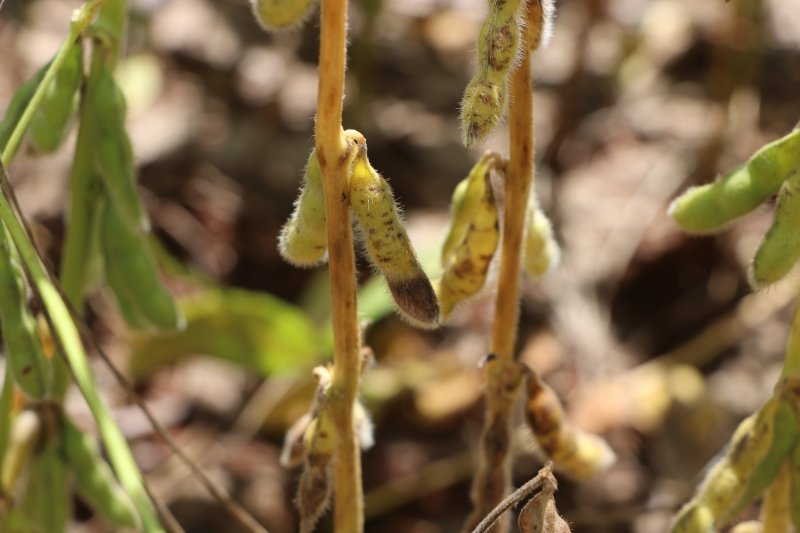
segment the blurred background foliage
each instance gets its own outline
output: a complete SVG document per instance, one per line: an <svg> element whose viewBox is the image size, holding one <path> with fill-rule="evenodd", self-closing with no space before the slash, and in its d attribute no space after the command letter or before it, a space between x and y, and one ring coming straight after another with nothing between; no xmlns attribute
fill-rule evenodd
<svg viewBox="0 0 800 533"><path fill-rule="evenodd" d="M706 182L745 160L760 145L786 133L800 118L800 11L795 0L559 0L553 43L534 57L537 190L564 246L564 265L542 284L525 283L520 346L522 356L565 398L571 418L587 429L604 433L619 454L619 462L600 478L579 486L562 478L557 505L578 532L659 532L699 479L698 472L725 441L736 423L766 399L780 368L796 280L750 295L746 275L756 244L771 220L765 209L714 237L685 236L664 214L668 201L686 185ZM291 210L303 164L313 143L318 17L298 31L269 36L258 28L245 0L133 0L127 55L118 74L129 99L129 124L144 197L158 236L161 264L190 321L186 332L153 337L127 333L110 299L101 293L91 301L90 322L104 346L136 378L138 390L184 448L274 532L294 531L294 475L281 469L277 461L284 430L306 410L314 388L309 369L331 355L326 270L298 270L279 260L275 237ZM377 362L364 378L362 393L377 425L377 445L363 456L369 532L456 532L468 511L468 488L481 413L479 360L486 354L492 291L468 303L446 327L433 333L414 330L394 316L385 289L360 258L365 339ZM473 43L486 8L484 0L352 0L345 125L366 134L373 164L389 179L404 207L411 236L435 277L437 249L444 236L450 193L480 153L460 146L457 105L471 72ZM187 531L236 531L229 518L169 453L99 362L96 372L153 490L167 501ZM4 108L15 89L51 57L66 33L76 0L7 0L0 13L0 108ZM53 265L58 265L71 143L53 156L41 157L28 148L11 166L19 199ZM533 475L539 462L531 438L520 431L515 476L519 483ZM80 502L74 531L103 531ZM67 403L78 422L91 423L85 407L76 394ZM506 152L504 127L485 146Z"/></svg>

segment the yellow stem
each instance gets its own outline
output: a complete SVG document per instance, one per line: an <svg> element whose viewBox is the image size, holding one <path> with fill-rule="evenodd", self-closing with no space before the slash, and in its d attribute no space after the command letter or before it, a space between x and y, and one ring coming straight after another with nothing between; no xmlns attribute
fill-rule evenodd
<svg viewBox="0 0 800 533"><path fill-rule="evenodd" d="M334 337L334 364L330 397L330 413L337 428L337 447L334 475L334 523L336 533L360 532L363 528L363 502L359 448L353 425L353 408L357 392L360 369L360 345L356 295L356 274L349 206L347 169L343 163L345 148L341 125L344 91L346 40L347 0L324 0L321 4L321 38L319 65L319 81L316 124L316 150L323 176L327 223Z"/></svg>
<svg viewBox="0 0 800 533"><path fill-rule="evenodd" d="M513 362L519 316L519 291L524 227L534 169L534 147L532 103L532 83L530 69L530 36L528 24L520 24L520 36L521 62L510 75L509 92L509 161L506 169L504 218L500 264L490 351L497 356L497 360L486 365L487 391L515 390L513 394L487 400L486 425L490 424L505 435L492 435L485 430L482 445L483 454L491 450L493 441L511 441L511 420L509 415L517 395L512 382L518 378L518 368L505 368ZM479 475L475 481L475 510L468 523L478 518L482 511L494 508L510 489L511 450L507 447L494 454L489 467L496 472L489 487L481 485ZM490 528L493 533L508 531L508 520L501 516ZM493 408L498 419L493 420L492 403L498 404ZM499 486L502 490L490 490ZM499 370L491 371L495 366Z"/></svg>
<svg viewBox="0 0 800 533"><path fill-rule="evenodd" d="M509 96L509 134L510 154L506 171L504 220L497 292L492 333L491 352L503 359L513 360L519 316L519 292L524 226L530 190L533 182L535 145L533 129L532 84L530 69L530 50L527 27L523 25L520 33L522 56L519 66L511 73Z"/></svg>

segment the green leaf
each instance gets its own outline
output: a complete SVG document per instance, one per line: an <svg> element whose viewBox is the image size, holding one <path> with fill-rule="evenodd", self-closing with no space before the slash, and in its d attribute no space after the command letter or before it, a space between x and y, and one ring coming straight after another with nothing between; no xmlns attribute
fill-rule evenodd
<svg viewBox="0 0 800 533"><path fill-rule="evenodd" d="M147 375L157 368L191 355L203 355L231 361L254 373L265 376L269 375L302 372L321 359L320 334L301 309L271 295L235 289L213 289L179 301L179 306L186 317L187 327L180 332L140 335L133 337L131 367L135 376Z"/></svg>

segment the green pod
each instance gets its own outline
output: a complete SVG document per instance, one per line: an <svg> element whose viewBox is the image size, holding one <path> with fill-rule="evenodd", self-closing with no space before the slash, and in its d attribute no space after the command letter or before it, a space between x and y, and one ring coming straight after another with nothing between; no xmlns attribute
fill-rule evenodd
<svg viewBox="0 0 800 533"><path fill-rule="evenodd" d="M6 145L22 115L27 107L49 66L49 62L37 71L35 75L18 89L12 98L5 111L3 119L0 123L0 152L5 151Z"/></svg>
<svg viewBox="0 0 800 533"><path fill-rule="evenodd" d="M42 350L36 321L27 306L25 277L18 254L4 225L0 225L0 314L8 363L15 381L24 392L33 398L42 399L48 394L52 380L49 363Z"/></svg>
<svg viewBox="0 0 800 533"><path fill-rule="evenodd" d="M40 102L29 126L29 136L32 143L37 149L43 152L51 152L57 149L65 139L78 106L80 86L83 78L83 53L82 42L80 38L72 47L54 78L45 91L43 98Z"/></svg>
<svg viewBox="0 0 800 533"><path fill-rule="evenodd" d="M307 162L300 194L295 203L295 209L281 231L279 238L279 252L286 261L298 267L313 267L325 261L327 257L327 233L325 207L321 169L316 154L316 150L312 150Z"/></svg>
<svg viewBox="0 0 800 533"><path fill-rule="evenodd" d="M313 267L327 260L327 229L322 171L316 154L316 150L312 150L305 167L300 193L294 205L294 210L279 234L279 252L286 261L301 268ZM342 133L345 149L342 163L349 170L358 151L357 147L366 143L362 134L354 130L347 130Z"/></svg>
<svg viewBox="0 0 800 533"><path fill-rule="evenodd" d="M751 274L751 283L754 288L758 289L778 281L788 273L800 257L800 157L798 163L788 179L782 185L779 192L774 221L758 248L753 262Z"/></svg>
<svg viewBox="0 0 800 533"><path fill-rule="evenodd" d="M95 155L95 163L96 169L103 182L114 207L127 224L134 228L149 229L149 222L140 200L137 188L132 148L125 126L126 107L124 97L117 85L110 67L103 66L93 70L88 83L86 98L91 109L90 118L96 124Z"/></svg>
<svg viewBox="0 0 800 533"><path fill-rule="evenodd" d="M294 28L303 22L312 12L316 6L316 0L251 0L252 9L256 19L263 28L268 31L277 31Z"/></svg>
<svg viewBox="0 0 800 533"><path fill-rule="evenodd" d="M140 523L138 515L130 499L118 483L111 470L103 459L93 438L83 432L64 416L62 420L63 449L68 469L72 471L77 489L84 500L111 525L117 528L140 528Z"/></svg>
<svg viewBox="0 0 800 533"><path fill-rule="evenodd" d="M481 27L477 44L478 67L476 72L466 89L461 104L462 138L466 146L470 146L484 139L496 126L505 113L507 104L506 97L508 79L519 53L520 44L519 33L521 10L527 3L520 0L490 0L488 13Z"/></svg>
<svg viewBox="0 0 800 533"><path fill-rule="evenodd" d="M150 251L144 233L133 229L124 222L112 204L108 201L103 217L103 226L101 232L101 244L107 280L119 303L124 317L131 327L141 329L177 330L182 328L185 322L172 297L160 280L157 265Z"/></svg>
<svg viewBox="0 0 800 533"><path fill-rule="evenodd" d="M747 163L710 184L691 188L673 201L668 210L670 216L686 231L699 234L717 231L731 221L752 211L775 194L796 166L800 152L800 129L795 131L761 148Z"/></svg>
<svg viewBox="0 0 800 533"><path fill-rule="evenodd" d="M30 466L26 491L23 497L22 510L33 527L30 533L60 533L65 532L71 513L71 503L69 491L66 466L59 452L58 442L54 440L45 445L32 460Z"/></svg>

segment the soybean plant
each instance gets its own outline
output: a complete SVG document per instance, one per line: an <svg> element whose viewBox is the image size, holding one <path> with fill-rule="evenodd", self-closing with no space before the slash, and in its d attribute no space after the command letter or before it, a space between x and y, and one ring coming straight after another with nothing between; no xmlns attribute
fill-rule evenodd
<svg viewBox="0 0 800 533"><path fill-rule="evenodd" d="M366 139L358 131L342 129L342 109L345 65L347 0L324 0L321 4L320 69L316 119L315 146L307 163L295 209L280 233L278 250L288 262L301 267L312 267L328 260L330 273L334 345L334 361L331 369L317 368L318 389L314 405L288 432L283 455L285 464L303 463L297 499L301 517L300 531L311 531L334 495L334 526L337 531L356 532L363 530L363 502L361 482L360 449L371 443L371 426L366 412L357 400L358 386L362 370L360 336L357 312L354 240L351 224L353 215L369 259L384 277L401 315L413 324L429 328L438 326L440 317L439 303L431 283L420 265L402 222L398 208L387 180L374 169L368 160ZM273 31L294 26L303 21L313 3L306 0L253 0L254 15L266 30Z"/></svg>
<svg viewBox="0 0 800 533"><path fill-rule="evenodd" d="M519 286L522 267L535 279L543 276L557 266L560 252L549 221L539 207L533 189L534 161L534 140L532 122L531 52L546 43L550 36L554 7L552 0L489 1L489 11L478 36L477 70L464 95L461 116L464 143L469 146L485 138L495 127L505 113L508 100L510 154L507 161L496 154L487 154L477 164L468 178L457 187L453 197L453 220L442 254L445 273L438 289L444 316L448 316L460 302L478 292L486 282L486 273L498 246L498 214L489 174L495 172L504 184L504 204L497 293L490 351L483 368L487 383L484 427L480 442L479 464L474 478L472 495L473 511L466 523L466 531L474 528L496 509L510 488L511 444L512 439L511 414L523 385L527 392L527 421L545 455L565 474L580 478L595 475L614 461L614 454L604 440L573 427L567 422L557 396L532 370L514 358L519 314ZM523 531L540 531L546 506L539 501L535 520L526 512ZM566 524L551 517L547 531L563 531ZM491 526L494 531L506 531L508 524L501 518Z"/></svg>
<svg viewBox="0 0 800 533"><path fill-rule="evenodd" d="M0 122L3 191L0 197L0 310L8 371L2 397L9 410L2 418L10 427L10 437L0 442L4 495L11 497L0 529L63 532L71 514L69 493L72 482L88 504L114 527L135 527L150 531L163 531L130 451L99 396L69 305L79 313L94 282L91 266L105 261L105 272L125 317L133 327L168 329L181 327L182 320L173 299L162 284L147 242L149 225L136 188L133 155L124 123L126 112L125 100L113 77L127 18L126 0L90 0L75 13L69 34L55 57L18 90ZM52 152L63 143L76 116L79 130L70 178L70 205L62 270L63 294L58 290L12 205L14 204L5 169L25 139L39 152ZM63 413L61 403L70 380L65 358L92 411L105 444L114 474L99 454L94 438L75 427ZM46 320L38 320L28 307L28 285L41 301ZM10 405L15 390L23 393L13 410ZM41 340L52 335L56 343ZM27 468L27 477L18 473Z"/></svg>
<svg viewBox="0 0 800 533"><path fill-rule="evenodd" d="M731 438L724 454L708 468L703 480L691 498L678 513L672 525L672 532L687 533L714 531L729 525L746 506L763 496L759 520L739 524L734 530L787 531L790 523L800 528L800 472L798 468L800 421L800 306L797 307L789 336L782 375L772 395L760 409L741 422ZM668 212L683 229L695 233L715 231L731 221L755 209L777 192L778 197L773 223L757 250L750 276L751 284L757 289L778 281L786 275L800 256L800 203L800 130L796 130L760 149L743 165L710 184L690 189L673 201Z"/></svg>

